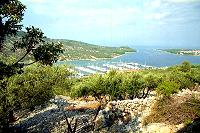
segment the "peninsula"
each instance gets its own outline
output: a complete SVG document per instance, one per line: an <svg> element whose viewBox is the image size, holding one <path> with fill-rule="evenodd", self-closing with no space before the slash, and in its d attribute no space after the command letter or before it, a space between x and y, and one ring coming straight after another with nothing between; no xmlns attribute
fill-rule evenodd
<svg viewBox="0 0 200 133"><path fill-rule="evenodd" d="M129 47L124 46L122 47L114 47L102 46L86 43L79 41L70 40L64 39L51 39L48 41L51 41L55 43L59 43L63 44L64 50L65 50L63 54L60 58L59 60L91 60L104 59L108 59L116 57L124 54L128 52L135 52L137 51Z"/></svg>

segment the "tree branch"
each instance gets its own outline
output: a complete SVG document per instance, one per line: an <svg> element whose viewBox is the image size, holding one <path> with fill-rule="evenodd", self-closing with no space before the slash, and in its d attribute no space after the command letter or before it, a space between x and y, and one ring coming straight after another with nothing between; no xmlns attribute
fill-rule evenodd
<svg viewBox="0 0 200 133"><path fill-rule="evenodd" d="M33 61L33 62L26 64L23 65L26 66L31 65L37 62L39 61Z"/></svg>
<svg viewBox="0 0 200 133"><path fill-rule="evenodd" d="M19 60L12 64L12 66L16 65L17 64L21 61L29 54L31 50L27 51L24 55L25 56L22 56Z"/></svg>

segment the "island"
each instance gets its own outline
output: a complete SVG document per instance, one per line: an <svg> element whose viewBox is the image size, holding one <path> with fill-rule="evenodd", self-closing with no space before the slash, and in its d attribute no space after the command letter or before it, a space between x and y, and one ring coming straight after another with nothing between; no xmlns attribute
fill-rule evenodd
<svg viewBox="0 0 200 133"><path fill-rule="evenodd" d="M174 54L185 55L189 55L200 56L200 49L160 49L160 50Z"/></svg>

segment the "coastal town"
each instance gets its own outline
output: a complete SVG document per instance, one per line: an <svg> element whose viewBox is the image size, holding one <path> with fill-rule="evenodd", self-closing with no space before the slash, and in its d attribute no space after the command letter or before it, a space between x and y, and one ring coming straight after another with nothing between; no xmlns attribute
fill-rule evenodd
<svg viewBox="0 0 200 133"><path fill-rule="evenodd" d="M182 55L186 54L193 55L200 56L200 50L194 49L196 50L182 50L178 53Z"/></svg>
<svg viewBox="0 0 200 133"><path fill-rule="evenodd" d="M165 51L173 54L183 55L187 55L200 56L200 49L165 49L161 51Z"/></svg>

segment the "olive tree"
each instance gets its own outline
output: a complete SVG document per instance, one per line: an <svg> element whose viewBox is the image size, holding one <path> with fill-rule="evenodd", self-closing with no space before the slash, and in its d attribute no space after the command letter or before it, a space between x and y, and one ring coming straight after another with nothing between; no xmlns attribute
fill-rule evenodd
<svg viewBox="0 0 200 133"><path fill-rule="evenodd" d="M25 13L26 6L22 4L19 0L1 0L0 3L0 56L1 54L0 63L0 119L0 132L5 130L8 128L10 120L13 116L13 106L10 102L12 98L11 94L9 92L7 87L9 78L17 74L23 73L23 68L28 65L32 64L36 62L39 62L45 65L51 65L57 61L59 54L63 52L62 45L58 44L51 43L51 44L45 42L45 38L43 32L38 28L33 27L33 26L25 28L26 32L23 36L16 40L12 41L12 43L6 43L7 39L17 36L18 31L22 30L23 25L20 24L23 19L24 11ZM3 60L9 56L3 53L8 49L13 53L19 54L19 50L23 51L23 55L13 61ZM24 62L24 59L28 56L32 56L32 62Z"/></svg>

